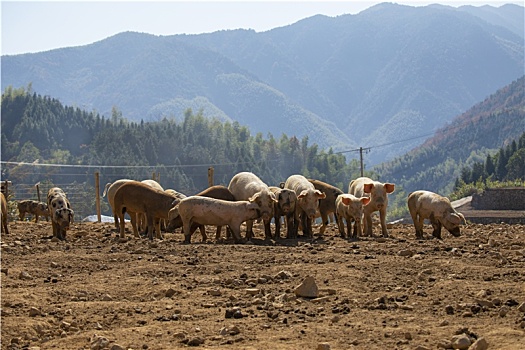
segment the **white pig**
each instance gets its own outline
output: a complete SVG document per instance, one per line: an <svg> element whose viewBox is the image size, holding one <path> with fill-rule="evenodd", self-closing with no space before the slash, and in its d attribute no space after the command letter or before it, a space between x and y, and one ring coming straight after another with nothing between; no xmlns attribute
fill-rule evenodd
<svg viewBox="0 0 525 350"><path fill-rule="evenodd" d="M364 208L364 228L363 228L365 235L370 236L372 235L372 221L371 214L376 211L379 211L381 225L381 229L383 237L388 237L388 231L386 225L386 212L388 204L388 198L387 194L394 192L395 188L395 185L390 183L382 183L366 177L362 177L351 181L349 185L349 189L348 193L353 195L359 198L365 196L370 196L370 201Z"/></svg>
<svg viewBox="0 0 525 350"><path fill-rule="evenodd" d="M413 220L416 232L416 237L419 239L423 238L423 224L425 219L429 219L433 227L433 236L441 240L441 227L444 226L454 237L460 237L460 230L459 225L466 220L464 216L453 209L449 199L433 192L420 190L410 193L408 197L407 203L411 216Z"/></svg>
<svg viewBox="0 0 525 350"><path fill-rule="evenodd" d="M350 194L342 194L337 197L335 202L336 206L337 224L342 238L345 238L345 229L344 220L346 222L348 238L356 238L362 235L361 223L362 219L364 205L368 204L371 198L367 197L362 197L358 198ZM353 233L351 232L352 222L354 222Z"/></svg>
<svg viewBox="0 0 525 350"><path fill-rule="evenodd" d="M246 201L230 201L200 196L190 196L181 200L179 204L169 211L168 218L170 221L175 220L179 215L182 221L185 238L185 243L190 243L191 235L191 225L193 224L221 226L228 225L232 231L236 243L241 242L240 229L242 222L249 220L253 220L260 216L259 212L260 208L256 202L252 200Z"/></svg>

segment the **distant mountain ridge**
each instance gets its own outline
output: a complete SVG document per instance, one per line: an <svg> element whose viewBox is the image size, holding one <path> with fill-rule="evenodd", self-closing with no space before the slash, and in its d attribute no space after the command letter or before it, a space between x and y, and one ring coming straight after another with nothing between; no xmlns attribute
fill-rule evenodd
<svg viewBox="0 0 525 350"><path fill-rule="evenodd" d="M445 126L439 129L434 136L430 137L422 144L404 155L393 160L382 164L375 169L382 178L397 183L407 193L419 189L426 189L446 194L451 192L456 178L460 176L462 167L468 165L485 160L487 154L494 154L502 147L519 138L525 131L525 75L492 94L483 101L477 104Z"/></svg>
<svg viewBox="0 0 525 350"><path fill-rule="evenodd" d="M304 19L294 24L260 33L250 30L221 31L209 34L161 36L126 32L89 45L32 54L2 56L1 88L31 85L36 92L58 98L64 103L110 115L113 106L118 108L126 118L137 121L158 120L164 117L182 118L185 107L203 110L204 115L222 120L234 120L262 134L308 136L310 141L324 148L332 147L337 151L360 146L374 146L411 138L435 130L503 86L523 75L524 57L523 35L515 32L520 23L523 29L523 7L515 5L481 8L436 6L414 7L383 3L354 15L344 15L332 18L320 15ZM373 164L400 155L418 145L417 139L370 152L369 157Z"/></svg>

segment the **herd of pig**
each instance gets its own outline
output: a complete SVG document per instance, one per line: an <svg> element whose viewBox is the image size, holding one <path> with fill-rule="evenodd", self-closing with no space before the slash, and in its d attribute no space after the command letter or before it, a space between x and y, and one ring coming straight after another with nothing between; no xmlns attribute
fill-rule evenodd
<svg viewBox="0 0 525 350"><path fill-rule="evenodd" d="M242 172L233 176L228 186L213 186L193 196L187 196L172 189L164 190L160 184L153 180L138 181L127 179L122 179L106 185L103 195L107 197L114 215L115 224L121 238L125 239L125 213L129 215L134 236L140 238L139 231L147 232L149 239L162 238L161 227L170 232L182 227L185 243L190 243L192 234L199 228L203 241L207 240L205 225L217 226L216 240L220 239L222 226L226 226L226 232L237 243L253 238L253 224L255 220L263 221L265 238L281 239L281 221L283 217L286 225L286 238L292 239L297 238L300 229L306 238L313 238L312 222L320 215L322 222L319 234L323 235L328 223L329 214L333 214L341 236L355 239L363 235L372 236L372 214L378 211L382 236L388 237L386 218L388 195L395 191L395 184L382 183L363 176L349 182L347 194L331 184L294 174L278 186L269 186L256 175L250 172ZM433 227L432 235L440 239L443 225L453 236L460 236L460 226L465 220L462 214L455 211L447 198L428 191L416 191L409 194L407 204L414 223L417 239L423 238L423 220L428 219ZM54 237L64 241L74 214L66 195L61 189L56 187L49 190L47 198L47 213L51 218ZM26 210L31 213L44 210L30 201L21 201L19 207L21 221ZM8 234L6 200L2 193L2 230ZM245 238L241 236L241 223L246 223ZM273 218L275 231L272 236L271 223Z"/></svg>

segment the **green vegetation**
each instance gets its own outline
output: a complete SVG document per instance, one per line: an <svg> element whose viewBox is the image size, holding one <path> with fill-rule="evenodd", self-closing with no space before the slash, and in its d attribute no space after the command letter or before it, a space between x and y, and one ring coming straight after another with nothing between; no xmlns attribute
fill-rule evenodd
<svg viewBox="0 0 525 350"><path fill-rule="evenodd" d="M516 143L515 139L505 147L500 148L499 152L493 155L488 154L484 162L475 162L472 167L464 167L461 171L461 176L456 179L454 191L449 197L454 200L480 192L487 188L497 188L504 187L525 186L525 131Z"/></svg>
<svg viewBox="0 0 525 350"><path fill-rule="evenodd" d="M207 168L213 166L215 171L214 183L227 185L234 174L241 171L252 171L270 185L277 185L293 174L301 174L328 182L342 188L347 188L350 179L358 176L359 167L356 161L348 163L343 155L321 149L315 144L309 145L307 136L301 139L283 134L278 140L270 133L265 139L262 134L251 135L248 128L237 123L221 122L216 119L208 119L188 109L182 122L166 118L157 122L129 122L115 107L109 120L94 113L63 105L57 100L21 89L7 88L2 97L2 161L47 164L70 164L79 166L67 169L68 181L93 186L92 172L81 166L114 166L125 167L125 175L102 174L104 181L113 181L119 178L141 178L146 166L160 174L164 186L190 195L208 187ZM55 183L61 179L64 169L57 167L39 167L37 172L33 164L17 164L2 167L2 177L12 181L33 183L45 181Z"/></svg>
<svg viewBox="0 0 525 350"><path fill-rule="evenodd" d="M488 156L497 152L502 145L514 150L520 148L512 141L518 139L525 131L525 77L521 77L509 85L499 90L454 120L448 125L436 131L435 135L420 146L402 156L374 168L381 180L396 183L396 191L390 196L389 207L390 218L399 218L407 215L406 198L409 193L415 190L429 190L448 197L458 186L456 179L461 178L468 183L477 182L480 176L480 170L485 168L482 162L491 159L486 166L490 169L492 164L496 169L496 174L489 181L501 181L518 179L523 172L523 151L519 151L510 161L512 151L504 151L502 156ZM517 174L511 178L505 177L508 171ZM510 160L509 170L505 167Z"/></svg>

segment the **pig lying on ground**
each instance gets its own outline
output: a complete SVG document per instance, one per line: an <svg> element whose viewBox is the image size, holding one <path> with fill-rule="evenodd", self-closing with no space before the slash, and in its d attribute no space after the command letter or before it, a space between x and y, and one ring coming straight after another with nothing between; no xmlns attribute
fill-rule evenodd
<svg viewBox="0 0 525 350"><path fill-rule="evenodd" d="M208 188L195 195L198 196L219 199L227 201L235 201L233 194L225 186L217 185ZM179 216L169 221L169 223L167 230L172 232L174 230L183 226L182 218ZM205 230L205 228L203 224L192 223L190 230L190 237L198 227L200 230L203 242L207 241L207 236ZM216 233L216 240L220 240L221 234L222 226L218 225Z"/></svg>
<svg viewBox="0 0 525 350"><path fill-rule="evenodd" d="M364 205L368 204L371 198L367 197L362 197L358 198L350 194L341 194L336 199L336 211L338 228L342 238L345 238L345 228L344 221L346 221L347 233L348 238L356 238L362 235L361 220L362 222L363 211ZM352 225L354 221L353 234L351 229Z"/></svg>
<svg viewBox="0 0 525 350"><path fill-rule="evenodd" d="M53 233L53 236L61 240L64 240L66 236L66 232L69 228L71 223L73 222L74 213L64 191L58 187L54 187L49 190L47 196L47 202L49 213L51 217Z"/></svg>
<svg viewBox="0 0 525 350"><path fill-rule="evenodd" d="M169 211L168 217L170 221L176 219L179 215L183 223L183 229L185 237L185 243L191 243L191 225L195 223L202 225L210 225L221 226L228 225L232 231L236 243L241 242L240 229L242 222L255 219L260 216L260 210L259 206L254 200L248 201L231 201L199 196L191 196L184 199L174 208Z"/></svg>
<svg viewBox="0 0 525 350"><path fill-rule="evenodd" d="M371 214L376 211L379 211L380 217L381 229L383 237L388 237L388 231L386 225L386 212L388 204L388 194L394 192L395 188L395 185L390 183L383 183L369 179L371 178L362 177L351 181L349 185L349 189L348 193L353 195L358 198L366 196L370 196L370 201L364 208L364 226L363 230L366 236L372 236L372 221Z"/></svg>
<svg viewBox="0 0 525 350"><path fill-rule="evenodd" d="M242 172L235 175L231 180L228 186L228 188L234 196L236 201L249 201L256 202L259 207L260 215L254 219L262 218L264 223L265 233L265 238L270 238L272 237L270 224L273 214L274 203L277 201L273 193L269 190L268 186L261 179L251 172ZM249 239L253 236L253 220L248 220L246 224L246 238Z"/></svg>
<svg viewBox="0 0 525 350"><path fill-rule="evenodd" d="M0 197L1 215L2 229L2 233L7 234L9 234L8 223L7 205L7 201L5 197L4 193L0 192Z"/></svg>
<svg viewBox="0 0 525 350"><path fill-rule="evenodd" d="M113 212L115 226L117 231L119 231L120 230L119 219L117 212L115 211L114 200L115 194L116 192L123 184L135 180L125 179L121 179L111 183L107 183L103 192L103 197L107 195L108 202Z"/></svg>
<svg viewBox="0 0 525 350"><path fill-rule="evenodd" d="M291 239L294 225L295 208L297 201L297 197L295 192L289 189L282 188L270 186L269 188L271 192L276 196L277 201L274 205L275 238L280 240L281 217L284 216L286 221L287 233L286 237Z"/></svg>
<svg viewBox="0 0 525 350"><path fill-rule="evenodd" d="M19 217L21 221L23 221L26 213L33 215L35 219L35 223L38 223L39 216L44 216L46 219L46 221L49 221L49 217L50 215L48 207L46 203L32 200L22 200L17 205L19 213Z"/></svg>
<svg viewBox="0 0 525 350"><path fill-rule="evenodd" d="M419 239L423 238L423 225L425 219L429 219L433 227L433 231L432 235L441 240L441 227L444 226L454 237L460 237L460 224L465 221L464 216L453 209L449 199L438 194L428 191L416 191L409 194L407 202L410 213L413 220L416 232L416 237Z"/></svg>
<svg viewBox="0 0 525 350"><path fill-rule="evenodd" d="M315 218L316 212L319 206L319 200L327 197L323 192L315 189L314 185L301 175L291 175L286 181L284 187L285 188L292 190L296 193L297 199L295 214L295 221L292 233L293 238L297 237L299 222L303 223L302 224L303 233L306 237L313 238L312 226L312 222Z"/></svg>
<svg viewBox="0 0 525 350"><path fill-rule="evenodd" d="M329 215L332 213L336 213L336 199L339 195L343 194L343 191L336 187L327 183L318 180L312 179L308 179L314 186L316 190L323 192L327 197L319 200L319 211L322 221L322 225L320 229L320 234L323 235L329 222ZM335 215L335 219L337 223L337 215Z"/></svg>
<svg viewBox="0 0 525 350"><path fill-rule="evenodd" d="M164 191L156 189L143 183L135 181L131 181L124 184L116 191L114 199L115 211L119 217L120 225L120 237L125 238L125 225L124 216L126 212L130 215L134 236L138 238L139 236L137 225L137 213L145 213L149 239L152 240L154 229L158 238L162 238L160 227L160 219L167 219L169 210L179 203L179 199L175 198Z"/></svg>

